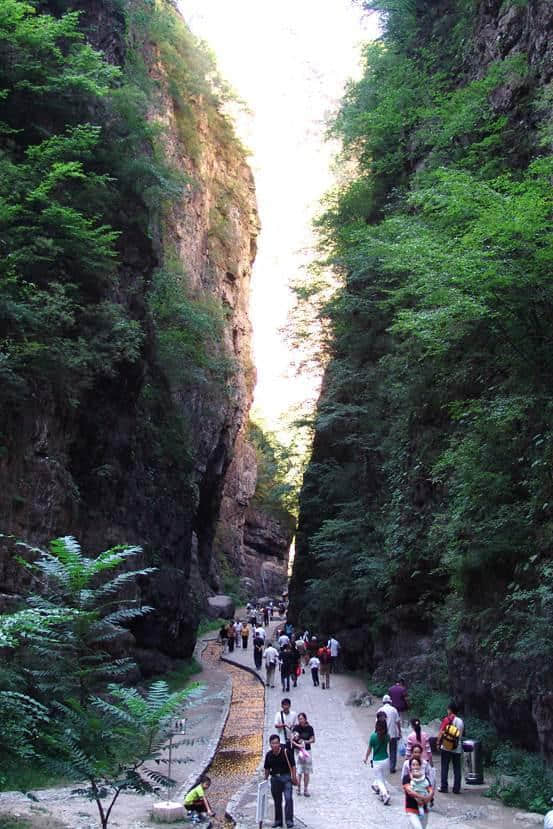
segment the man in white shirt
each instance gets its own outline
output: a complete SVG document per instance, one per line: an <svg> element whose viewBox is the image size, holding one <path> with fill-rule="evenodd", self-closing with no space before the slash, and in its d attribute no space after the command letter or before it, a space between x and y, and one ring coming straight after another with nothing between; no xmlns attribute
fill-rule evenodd
<svg viewBox="0 0 553 829"><path fill-rule="evenodd" d="M385 712L389 739L390 773L395 773L397 764L397 750L398 742L401 737L401 718L399 712L392 704L392 698L387 694L382 697L383 704L377 713Z"/></svg>
<svg viewBox="0 0 553 829"><path fill-rule="evenodd" d="M279 657L278 651L273 647L271 642L269 642L263 654L264 662L265 660L266 676L266 685L274 688L274 678L276 667L278 663Z"/></svg>
<svg viewBox="0 0 553 829"><path fill-rule="evenodd" d="M280 634L278 641L280 648L284 648L284 645L290 644L290 639L288 635L287 636L284 632Z"/></svg>
<svg viewBox="0 0 553 829"><path fill-rule="evenodd" d="M327 644L327 648L329 649L330 653L330 669L332 673L336 673L336 666L337 660L339 653L340 648L340 644L337 639L332 635Z"/></svg>
<svg viewBox="0 0 553 829"><path fill-rule="evenodd" d="M264 641L265 641L266 635L265 629L260 625L256 627L255 631L254 636L258 636L260 638Z"/></svg>
<svg viewBox="0 0 553 829"><path fill-rule="evenodd" d="M297 713L291 709L291 701L288 697L281 700L281 708L276 714L274 724L280 739L281 745L286 745L289 749L291 746L291 740L293 728L297 725Z"/></svg>

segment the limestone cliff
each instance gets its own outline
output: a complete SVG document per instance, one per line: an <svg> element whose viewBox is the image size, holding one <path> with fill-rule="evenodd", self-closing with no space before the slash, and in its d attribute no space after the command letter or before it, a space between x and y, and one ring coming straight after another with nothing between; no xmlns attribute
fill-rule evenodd
<svg viewBox="0 0 553 829"><path fill-rule="evenodd" d="M458 0L391 3L384 0L366 4L383 12L384 42L368 48L365 77L348 92L336 126L356 173L331 202L322 222L325 247L344 282L327 311L332 333L311 458L302 489L295 561L290 589L292 618L338 634L349 666L368 668L379 682L388 682L400 669L403 676L457 697L465 712L495 724L500 736L553 757L549 599L551 588L547 575L551 559L548 482L536 476L535 469L550 469L549 449L541 449L553 429L545 410L551 394L551 374L532 375L550 349L545 340L522 325L506 343L503 323L515 306L518 320L535 306L549 318L553 299L531 284L535 268L527 247L518 287L521 306L510 304L517 291L504 290L516 255L517 227L504 227L514 217L514 195L532 192L527 180L533 173L545 191L550 186L553 55L553 6L540 0ZM465 293L461 271L474 275L483 260L493 261L503 285L493 299L510 305L484 312L474 326L440 291L481 301L488 287L487 276ZM509 425L503 408L497 433L489 428L491 420L515 393L525 407ZM485 198L508 182L504 225ZM479 194L485 191L478 242L466 235ZM550 206L546 226L532 231L538 257L551 239ZM508 358L510 348L526 348L524 365ZM454 262L446 262L447 254L461 238ZM536 445L535 455L515 450L517 446ZM539 509L531 511L531 496L539 492ZM501 244L494 248L494 231L502 229Z"/></svg>
<svg viewBox="0 0 553 829"><path fill-rule="evenodd" d="M48 13L59 14L67 8L83 8L81 25L91 43L122 69L123 92L87 115L122 142L142 113L153 129L141 126L143 138L134 146L128 141L125 171L135 165L114 222L119 237L116 281L110 287L98 286L141 331L140 356L120 361L108 376L100 371L73 400L61 399L45 377L36 382L34 396L4 405L5 447L0 459L0 526L3 532L43 545L58 534L74 534L90 553L121 542L143 545L145 563L157 565L157 575L140 585L143 598L158 610L134 630L147 671L163 664L143 654L160 651L171 657L191 654L197 622L206 596L220 587L220 566L212 550L227 474L247 420L255 378L251 355L251 327L248 315L249 283L258 230L254 183L244 153L213 87L214 69L170 3L129 2L124 15L116 2L98 0L92 3L42 3ZM5 552L0 560L0 592L14 596L24 587L21 573ZM255 465L241 454L240 485L245 491L231 497L244 512L255 483ZM132 177L151 177L136 195ZM124 187L112 176L113 188Z"/></svg>

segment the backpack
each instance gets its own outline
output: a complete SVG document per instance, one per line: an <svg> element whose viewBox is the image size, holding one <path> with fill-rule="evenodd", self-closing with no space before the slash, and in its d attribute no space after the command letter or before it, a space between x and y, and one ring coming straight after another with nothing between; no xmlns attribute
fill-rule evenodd
<svg viewBox="0 0 553 829"><path fill-rule="evenodd" d="M441 747L448 751L453 751L457 748L461 734L460 729L455 725L453 721L450 721L448 725L444 729L441 740Z"/></svg>

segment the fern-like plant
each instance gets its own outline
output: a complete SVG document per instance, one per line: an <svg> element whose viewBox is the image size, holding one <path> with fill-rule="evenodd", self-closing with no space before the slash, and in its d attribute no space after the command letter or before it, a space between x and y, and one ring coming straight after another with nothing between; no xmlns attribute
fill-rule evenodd
<svg viewBox="0 0 553 829"><path fill-rule="evenodd" d="M117 546L92 557L85 556L75 538L66 536L52 541L49 551L31 547L21 541L16 544L38 556L32 563L21 562L39 578L41 592L28 598L29 610L22 613L34 613L42 624L28 627L23 640L25 670L31 691L40 699L61 700L76 697L83 706L91 693L100 692L107 683L125 677L134 665L129 658L113 658L113 642L124 635L128 624L151 611L151 607L142 605L136 595L135 584L138 577L148 576L156 568L146 568L113 573L142 551L139 547Z"/></svg>
<svg viewBox="0 0 553 829"><path fill-rule="evenodd" d="M46 767L56 775L87 782L74 791L96 801L102 829L106 829L115 804L121 792L152 793L172 782L158 767L167 761L163 755L173 719L198 692L199 685L171 694L165 681L157 681L151 685L144 696L136 688L127 688L114 684L109 686L107 697L92 697L85 707L74 699L59 707L59 726L50 730L47 739L49 750L45 762Z"/></svg>

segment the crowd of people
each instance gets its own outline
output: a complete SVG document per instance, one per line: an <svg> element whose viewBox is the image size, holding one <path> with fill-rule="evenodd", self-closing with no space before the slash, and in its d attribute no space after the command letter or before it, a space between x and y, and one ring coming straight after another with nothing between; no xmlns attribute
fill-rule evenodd
<svg viewBox="0 0 553 829"><path fill-rule="evenodd" d="M376 713L374 725L363 761L372 767L371 789L385 805L390 804L389 775L397 772L401 763L400 779L403 790L405 813L412 829L426 829L436 790L446 794L449 790L449 768L453 769L453 794L460 794L463 723L455 703L450 703L435 740L441 755L440 786L436 789L436 771L433 760L433 740L415 716L408 720L409 702L405 682L400 677L389 689ZM222 647L231 651L236 647L247 649L251 635L254 664L259 671L264 664L266 687L274 688L278 673L283 692L289 693L303 677L322 689L330 688L331 675L337 671L341 645L334 635L319 637L306 631L299 635L288 621L277 628L272 638L268 637L266 630L276 610L283 616L284 608L272 604L261 607L247 606L247 618L233 620L220 629ZM315 742L315 732L306 712L294 712L290 697L285 696L274 718L274 730L269 739L270 748L264 759L264 777L269 780L274 806L274 827L282 827L284 819L287 829L293 826L293 790L305 797L311 797L309 784L313 768L313 746ZM190 802L185 803L187 810L211 812L203 784L208 778L203 779Z"/></svg>
<svg viewBox="0 0 553 829"><path fill-rule="evenodd" d="M433 761L431 736L423 730L419 718L413 718L405 725L409 705L405 683L399 679L382 698L382 706L377 710L374 731L370 736L364 762L370 764L373 770L372 789L386 806L391 802L391 796L387 783L388 774L394 774L397 770L398 753L405 758L401 770L401 781L405 798L405 812L413 829L426 829L430 810L433 804L436 787L436 772ZM440 750L441 760L439 793L447 793L449 789L449 767L453 767L453 794L460 794L461 777L462 738L465 724L458 715L458 708L455 702L450 702L445 716L441 722L436 739L436 747ZM402 728L408 732L404 740Z"/></svg>

